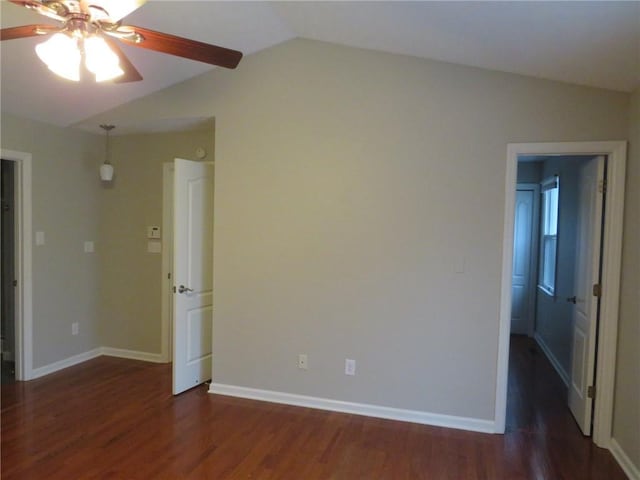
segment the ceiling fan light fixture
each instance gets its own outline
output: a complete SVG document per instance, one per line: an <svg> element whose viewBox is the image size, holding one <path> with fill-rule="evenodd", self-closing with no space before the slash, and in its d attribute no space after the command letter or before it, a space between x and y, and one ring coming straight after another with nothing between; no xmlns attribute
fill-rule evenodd
<svg viewBox="0 0 640 480"><path fill-rule="evenodd" d="M97 82L111 80L124 74L124 70L120 66L118 57L109 46L103 38L94 35L86 38L84 42L85 58L85 62L87 69L95 75Z"/></svg>
<svg viewBox="0 0 640 480"><path fill-rule="evenodd" d="M62 33L56 33L46 41L37 45L35 49L38 56L51 71L64 78L74 81L80 81L80 70L81 54L77 43L77 39L69 35Z"/></svg>
<svg viewBox="0 0 640 480"><path fill-rule="evenodd" d="M4 28L0 28L0 41L44 35L52 35L49 39L36 46L38 56L52 72L66 79L78 82L87 73L81 70L86 69L99 82L114 80L119 83L128 83L143 80L142 76L118 45L117 40L129 45L208 64L232 69L236 68L243 55L242 52L141 27L122 24L123 18L148 1L146 0L8 0L14 4L27 8L56 21L58 25L45 24L39 25L35 24Z"/></svg>

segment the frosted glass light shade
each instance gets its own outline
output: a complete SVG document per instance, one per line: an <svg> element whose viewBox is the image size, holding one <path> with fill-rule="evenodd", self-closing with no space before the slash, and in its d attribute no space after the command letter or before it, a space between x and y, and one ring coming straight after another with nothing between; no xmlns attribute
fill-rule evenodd
<svg viewBox="0 0 640 480"><path fill-rule="evenodd" d="M114 173L114 169L112 164L103 163L100 167L100 177L102 181L106 181L107 182L112 181Z"/></svg>
<svg viewBox="0 0 640 480"><path fill-rule="evenodd" d="M119 58L111 49L103 38L97 36L93 36L85 39L84 43L85 55L85 64L88 70L95 74L96 81L100 82L113 79L125 73L120 67L119 62Z"/></svg>
<svg viewBox="0 0 640 480"><path fill-rule="evenodd" d="M70 80L80 81L80 66L82 55L78 42L82 42L84 50L85 64L88 70L94 74L97 82L111 80L123 74L118 55L112 50L104 39L94 35L83 39L79 39L71 35L63 33L56 33L46 41L37 45L35 49L38 56L47 66L50 70L58 75Z"/></svg>
<svg viewBox="0 0 640 480"><path fill-rule="evenodd" d="M56 33L46 41L37 45L35 49L38 56L47 66L51 71L64 78L74 81L80 81L80 70L81 54L77 44L77 40L63 33Z"/></svg>

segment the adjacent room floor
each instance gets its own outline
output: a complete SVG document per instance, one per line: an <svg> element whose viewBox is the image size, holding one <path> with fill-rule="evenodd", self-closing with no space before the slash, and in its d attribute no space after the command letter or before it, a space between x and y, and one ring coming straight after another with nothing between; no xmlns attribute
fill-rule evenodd
<svg viewBox="0 0 640 480"><path fill-rule="evenodd" d="M171 366L102 357L31 382L18 382L2 386L1 476L3 480L22 479L289 479L293 480L328 479L512 479L604 479L611 480L627 478L609 453L582 436L566 407L564 386L544 356L528 338L513 337L510 369L507 431L505 435L482 434L281 405L208 394L204 385L176 397L171 396Z"/></svg>
<svg viewBox="0 0 640 480"><path fill-rule="evenodd" d="M1 377L0 384L5 385L3 384L12 383L15 381L15 363L12 361L5 361L3 358L0 362L0 367Z"/></svg>

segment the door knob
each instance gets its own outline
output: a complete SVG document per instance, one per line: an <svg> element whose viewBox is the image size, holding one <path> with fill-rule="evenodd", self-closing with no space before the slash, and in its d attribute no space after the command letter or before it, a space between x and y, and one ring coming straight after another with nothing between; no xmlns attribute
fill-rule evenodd
<svg viewBox="0 0 640 480"><path fill-rule="evenodd" d="M193 292L193 289L185 287L184 285L180 285L178 288L178 293Z"/></svg>
<svg viewBox="0 0 640 480"><path fill-rule="evenodd" d="M566 300L566 301L571 303L576 304L576 296L571 296L573 297L568 297Z"/></svg>

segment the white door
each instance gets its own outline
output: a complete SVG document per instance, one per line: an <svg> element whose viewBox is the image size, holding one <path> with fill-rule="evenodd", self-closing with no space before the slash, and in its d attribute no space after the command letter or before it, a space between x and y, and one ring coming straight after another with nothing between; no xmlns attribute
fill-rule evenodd
<svg viewBox="0 0 640 480"><path fill-rule="evenodd" d="M177 394L211 379L212 357L212 291L213 204L213 164L175 159L174 207L174 282L175 286L173 324L173 393Z"/></svg>
<svg viewBox="0 0 640 480"><path fill-rule="evenodd" d="M531 188L518 188L516 194L514 228L514 237L512 283L511 334L520 334L533 335L533 319L534 297L532 277L533 270L532 265L534 246L536 235L534 231L535 219L535 205L538 200L536 191Z"/></svg>
<svg viewBox="0 0 640 480"><path fill-rule="evenodd" d="M594 384L598 305L599 298L593 294L594 285L599 284L601 233L603 198L600 186L604 175L604 157L597 157L579 165L579 208L577 224L575 291L575 302L573 317L572 360L569 391L569 406L580 428L585 435L591 435L591 424L593 400L589 391Z"/></svg>

